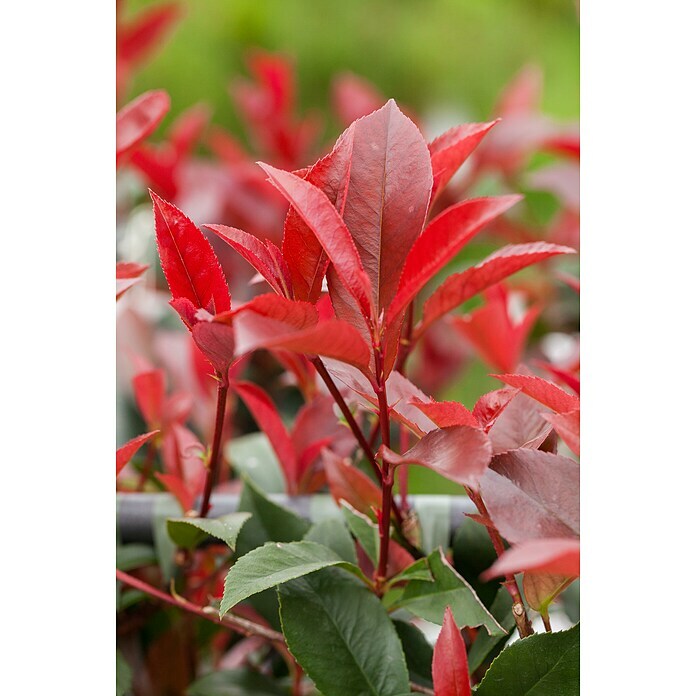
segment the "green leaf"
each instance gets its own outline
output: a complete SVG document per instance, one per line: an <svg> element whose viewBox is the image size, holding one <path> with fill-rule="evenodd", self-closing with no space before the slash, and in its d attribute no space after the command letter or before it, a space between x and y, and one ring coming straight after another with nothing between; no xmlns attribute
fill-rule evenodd
<svg viewBox="0 0 696 696"><path fill-rule="evenodd" d="M389 580L388 585L389 587L400 582L412 580L421 580L429 582L433 582L434 580L429 568L428 562L426 558L420 558Z"/></svg>
<svg viewBox="0 0 696 696"><path fill-rule="evenodd" d="M234 438L225 446L225 460L231 462L235 471L251 480L261 489L269 493L285 493L285 480L276 456L265 433L258 432Z"/></svg>
<svg viewBox="0 0 696 696"><path fill-rule="evenodd" d="M468 655L469 673L473 674L486 660L496 656L499 651L503 649L511 631L516 627L512 610L512 600L507 590L500 586L498 592L490 607L490 611L507 633L503 636L498 635L492 636L484 631L479 631L477 636L469 650Z"/></svg>
<svg viewBox="0 0 696 696"><path fill-rule="evenodd" d="M379 531L377 525L372 522L367 516L354 509L351 505L344 501L341 501L341 507L344 518L351 532L372 562L375 567L377 566L379 553Z"/></svg>
<svg viewBox="0 0 696 696"><path fill-rule="evenodd" d="M131 669L121 652L117 649L116 654L116 696L124 696L131 691L132 677Z"/></svg>
<svg viewBox="0 0 696 696"><path fill-rule="evenodd" d="M284 696L286 691L278 686L267 677L255 671L243 669L234 669L215 672L198 679L189 686L186 692L187 696Z"/></svg>
<svg viewBox="0 0 696 696"><path fill-rule="evenodd" d="M289 510L273 502L251 481L245 477L245 483L239 506L239 512L247 512L252 514L252 518L244 525L237 540L237 553L243 555L269 541L284 542L300 541L311 527L310 523Z"/></svg>
<svg viewBox="0 0 696 696"><path fill-rule="evenodd" d="M237 537L243 525L251 517L250 513L244 513L236 512L216 518L197 518L193 517L171 518L167 521L167 525L169 536L176 545L188 549L192 549L199 545L207 536L212 536L224 542L234 551Z"/></svg>
<svg viewBox="0 0 696 696"><path fill-rule="evenodd" d="M318 543L332 550L345 561L357 565L357 559L354 543L345 525L340 519L327 519L313 525L304 538L304 540Z"/></svg>
<svg viewBox="0 0 696 696"><path fill-rule="evenodd" d="M433 648L424 635L416 626L405 621L392 619L402 644L411 681L425 687L433 688L431 669L433 654Z"/></svg>
<svg viewBox="0 0 696 696"><path fill-rule="evenodd" d="M239 558L230 570L225 580L223 596L220 608L221 617L234 606L245 599L264 590L327 567L337 565L362 577L362 572L354 565L345 561L331 549L311 541L286 543L268 543Z"/></svg>
<svg viewBox="0 0 696 696"><path fill-rule="evenodd" d="M578 579L569 586L561 596L561 601L564 610L571 622L576 623L580 620L580 581Z"/></svg>
<svg viewBox="0 0 696 696"><path fill-rule="evenodd" d="M504 635L504 630L484 606L471 587L452 567L445 558L443 552L439 549L431 553L427 558L434 581L414 580L410 581L401 597L393 608L404 608L415 615L441 625L446 607L450 606L458 626L474 627L483 625L491 635Z"/></svg>
<svg viewBox="0 0 696 696"><path fill-rule="evenodd" d="M117 546L116 555L116 567L120 570L126 572L136 568L155 564L157 561L154 548L145 544L133 543L124 545Z"/></svg>
<svg viewBox="0 0 696 696"><path fill-rule="evenodd" d="M497 555L485 527L470 518L465 518L461 525L457 528L452 541L452 554L454 567L473 588L485 606L490 607L496 596L500 585L498 581L480 582L480 575L492 565L497 559Z"/></svg>
<svg viewBox="0 0 696 696"><path fill-rule="evenodd" d="M404 655L397 633L385 610L376 596L355 578L333 567L283 585L279 590L282 629L290 651L324 696L399 696L410 693L408 673Z"/></svg>
<svg viewBox="0 0 696 696"><path fill-rule="evenodd" d="M169 582L173 575L175 566L174 559L176 547L169 537L167 529L166 520L171 517L175 517L181 514L181 507L174 497L169 495L158 495L153 506L152 527L155 552L165 582Z"/></svg>
<svg viewBox="0 0 696 696"><path fill-rule="evenodd" d="M500 653L491 665L475 693L480 696L580 696L580 629L578 624L566 631L538 634L516 641Z"/></svg>

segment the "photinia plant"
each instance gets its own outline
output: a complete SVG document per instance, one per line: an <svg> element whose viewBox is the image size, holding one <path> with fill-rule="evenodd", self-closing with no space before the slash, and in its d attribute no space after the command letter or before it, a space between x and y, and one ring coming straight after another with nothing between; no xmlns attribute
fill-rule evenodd
<svg viewBox="0 0 696 696"><path fill-rule="evenodd" d="M578 629L552 632L549 607L579 577L579 379L575 371L538 359L537 364L561 384L537 376L525 363L531 333L544 308L540 301L515 312L510 282L522 270L574 253L573 248L543 240L508 244L455 274L449 266L476 236L504 217L522 198L514 194L449 201L448 186L458 169L498 127L497 121L456 126L428 144L415 123L392 100L349 124L328 153L310 166L297 168L311 129L292 120L293 83L284 63L259 55L251 65L256 83L237 83L234 96L255 128L254 139L275 161L257 164L288 205L281 242L225 224L198 225L164 194L175 193L176 161L151 196L157 250L171 301L199 358L196 377L215 385L204 445L189 424L194 399L173 388L167 396L166 371L137 356L131 390L146 432L116 452L120 491L169 490L184 514L168 513L158 552L169 547L175 562L159 563L164 576L130 573L144 564L123 558L116 576L124 587L218 625L209 647L214 669L188 686L188 694L249 693L346 695L578 693ZM411 354L446 326L493 368L504 387L479 395L472 407L426 394L408 374ZM436 539L429 516L408 500L408 470L421 466L456 485L472 504L452 543ZM144 143L169 103L153 92L118 117L131 124L121 157L153 175L158 150ZM261 431L288 505L282 505L263 489L270 479L241 455L232 420L245 414ZM290 416L267 387L241 375L248 363L269 358L304 401ZM237 300L211 240L235 253L255 270L264 292ZM372 106L379 94L346 77L335 93L341 114L352 114L351 93ZM483 152L480 168L502 161L510 176L522 155L498 143ZM146 270L132 264L118 268L118 297ZM321 515L312 514L304 496L327 489L332 499ZM509 94L501 113L514 112L528 101L521 86L519 95ZM237 510L221 514L220 493L239 494ZM442 625L433 649L422 630L429 623ZM548 633L535 636L531 619L538 614ZM137 449L147 443L145 458L136 462ZM165 148L176 150L177 128ZM169 579L169 593L155 586ZM515 632L520 640L505 648Z"/></svg>

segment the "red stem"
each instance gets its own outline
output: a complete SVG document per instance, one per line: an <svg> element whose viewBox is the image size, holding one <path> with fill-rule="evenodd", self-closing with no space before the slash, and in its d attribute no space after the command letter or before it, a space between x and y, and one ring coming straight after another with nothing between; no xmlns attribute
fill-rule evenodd
<svg viewBox="0 0 696 696"><path fill-rule="evenodd" d="M221 444L228 389L228 385L227 376L224 377L218 373L217 400L215 427L209 463L208 464L204 492L199 514L201 518L205 518L210 510L210 500L213 488L218 478L218 474Z"/></svg>
<svg viewBox="0 0 696 696"><path fill-rule="evenodd" d="M386 578L388 564L392 491L394 479L394 471L387 463L383 461L382 476L382 504L379 521L380 546L378 567L375 576L375 585L379 592ZM379 407L379 416L383 445L390 448L390 429L389 412L383 375L384 362L382 351L376 348L375 353L376 376L378 385L377 392Z"/></svg>

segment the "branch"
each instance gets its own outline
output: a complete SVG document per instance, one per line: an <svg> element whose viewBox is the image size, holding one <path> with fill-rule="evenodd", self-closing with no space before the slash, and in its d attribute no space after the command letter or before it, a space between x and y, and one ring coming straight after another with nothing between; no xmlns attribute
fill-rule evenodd
<svg viewBox="0 0 696 696"><path fill-rule="evenodd" d="M205 518L209 512L211 494L218 477L219 462L223 428L228 389L227 375L218 375L217 397L216 416L214 434L210 457L207 469L204 492L200 510L200 517Z"/></svg>

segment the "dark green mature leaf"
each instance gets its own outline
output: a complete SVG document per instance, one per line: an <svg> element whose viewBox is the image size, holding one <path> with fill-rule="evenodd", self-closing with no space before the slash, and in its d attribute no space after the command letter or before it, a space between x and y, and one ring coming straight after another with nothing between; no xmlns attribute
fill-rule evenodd
<svg viewBox="0 0 696 696"><path fill-rule="evenodd" d="M475 693L480 696L580 696L580 628L578 624L572 628L561 632L538 634L520 640L507 647L493 662Z"/></svg>
<svg viewBox="0 0 696 696"><path fill-rule="evenodd" d="M409 679L404 654L396 631L379 599L357 579L333 567L285 584L279 588L281 620L283 632L291 652L324 696L399 696L409 693Z"/></svg>
<svg viewBox="0 0 696 696"><path fill-rule="evenodd" d="M234 551L237 538L242 527L250 518L252 514L236 512L216 518L172 518L167 521L167 526L170 538L177 546L189 549L193 549L208 536L212 536L224 542Z"/></svg>
<svg viewBox="0 0 696 696"><path fill-rule="evenodd" d="M388 585L391 586L397 583L412 580L421 580L431 582L433 582L433 578L429 568L428 562L426 558L420 558L389 580Z"/></svg>
<svg viewBox="0 0 696 696"><path fill-rule="evenodd" d="M132 675L131 669L121 652L117 649L116 654L116 696L124 696L131 691Z"/></svg>
<svg viewBox="0 0 696 696"><path fill-rule="evenodd" d="M498 559L489 535L484 526L467 517L457 529L453 537L452 548L453 564L455 568L472 587L486 607L490 607L501 584L496 580L485 583L480 580L480 575L486 570Z"/></svg>
<svg viewBox="0 0 696 696"><path fill-rule="evenodd" d="M345 501L341 501L341 507L344 518L351 532L356 538L362 548L375 566L377 565L379 553L379 531L377 525L370 520L367 516L357 511Z"/></svg>
<svg viewBox="0 0 696 696"><path fill-rule="evenodd" d="M237 551L241 556L269 541L284 542L300 541L310 529L310 523L289 510L269 500L259 488L250 479L246 478L239 506L239 512L248 512L252 514L252 518L245 524L237 540Z"/></svg>
<svg viewBox="0 0 696 696"><path fill-rule="evenodd" d="M503 634L504 630L487 610L471 587L452 567L445 558L442 550L438 549L430 554L427 559L434 581L411 580L394 608L403 608L416 615L434 623L441 624L447 606L451 607L455 619L459 627L465 626L474 627L483 625L491 635Z"/></svg>
<svg viewBox="0 0 696 696"><path fill-rule="evenodd" d="M155 564L157 561L154 548L145 544L134 543L130 544L122 545L117 546L116 555L116 567L120 570L127 572L135 568Z"/></svg>
<svg viewBox="0 0 696 696"><path fill-rule="evenodd" d="M432 668L433 648L420 630L414 625L402 620L392 620L400 638L405 655L411 681L425 687L432 688Z"/></svg>
<svg viewBox="0 0 696 696"><path fill-rule="evenodd" d="M502 636L498 635L492 636L484 631L479 631L477 636L470 648L468 654L468 661L470 674L474 673L487 659L489 661L501 651L509 637L510 632L516 627L512 611L512 600L506 588L499 587L497 594L489 609L497 621L506 630L506 635Z"/></svg>
<svg viewBox="0 0 696 696"><path fill-rule="evenodd" d="M278 686L267 677L257 672L241 669L225 670L209 674L197 680L189 686L186 692L186 696L283 696L287 692Z"/></svg>
<svg viewBox="0 0 696 696"><path fill-rule="evenodd" d="M311 541L284 543L268 543L239 558L230 570L225 580L224 591L220 609L221 618L234 606L248 597L288 581L330 566L338 565L362 577L361 571L354 565L345 561L331 549Z"/></svg>
<svg viewBox="0 0 696 696"><path fill-rule="evenodd" d="M329 518L314 524L304 538L305 541L310 541L318 543L332 550L345 561L357 565L357 558L354 543L348 530L343 522L339 519Z"/></svg>
<svg viewBox="0 0 696 696"><path fill-rule="evenodd" d="M231 462L234 470L250 479L262 490L268 493L284 493L286 485L283 474L275 453L265 433L261 432L257 432L235 437L225 445L225 460Z"/></svg>

